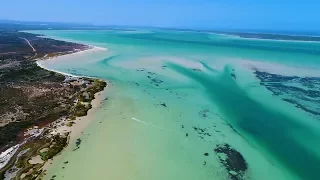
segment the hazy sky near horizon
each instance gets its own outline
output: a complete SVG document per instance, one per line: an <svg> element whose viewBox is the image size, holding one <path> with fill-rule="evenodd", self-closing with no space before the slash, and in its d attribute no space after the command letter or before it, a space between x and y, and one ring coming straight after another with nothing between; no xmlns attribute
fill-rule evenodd
<svg viewBox="0 0 320 180"><path fill-rule="evenodd" d="M153 26L164 27L196 28L211 29L213 28L234 29L278 29L289 30L293 29L304 30L320 30L320 0L51 0L53 1L45 0L5 0L1 2L0 11L0 19L4 19L36 21L70 22L85 23L91 23L103 25Z"/></svg>

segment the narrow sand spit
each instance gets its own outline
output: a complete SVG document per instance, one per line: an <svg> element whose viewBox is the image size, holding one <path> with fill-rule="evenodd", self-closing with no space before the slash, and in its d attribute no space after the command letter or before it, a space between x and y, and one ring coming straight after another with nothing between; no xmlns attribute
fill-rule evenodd
<svg viewBox="0 0 320 180"><path fill-rule="evenodd" d="M80 58L87 55L94 54L98 52L106 52L107 50L107 48L93 46L89 46L92 48L81 51L80 51L73 53L59 56L50 58L46 58L37 60L37 62L36 62L38 66L47 70L55 72L61 74L69 76L77 77L81 77L80 76L74 75L67 73L63 72L48 68L47 69L48 65L50 65L61 62L62 61L66 61L70 58ZM92 77L87 77L90 78L94 78Z"/></svg>

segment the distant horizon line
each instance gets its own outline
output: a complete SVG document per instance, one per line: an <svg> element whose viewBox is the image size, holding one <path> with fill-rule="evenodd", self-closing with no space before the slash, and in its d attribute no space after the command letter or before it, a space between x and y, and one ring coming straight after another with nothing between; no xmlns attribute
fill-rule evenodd
<svg viewBox="0 0 320 180"><path fill-rule="evenodd" d="M199 27L181 27L159 26L137 25L120 25L104 24L100 24L80 22L70 22L48 21L42 21L22 20L18 20L6 19L0 18L0 24L13 24L32 25L45 26L68 25L77 26L73 28L75 28L79 25L79 28L87 28L91 27L102 28L112 27L131 28L152 28L161 29L176 30L189 31L218 32L226 32L233 33L231 32L246 33L263 33L268 34L289 35L314 35L319 36L320 34L320 30L303 30L275 29L247 28L213 28L207 27L209 28ZM304 33L314 33L312 34L302 34ZM293 33L299 33L297 34L291 34ZM36 24L31 24L31 23L35 23ZM86 27L81 27L81 26L85 26ZM279 33L283 33L284 34L279 34Z"/></svg>

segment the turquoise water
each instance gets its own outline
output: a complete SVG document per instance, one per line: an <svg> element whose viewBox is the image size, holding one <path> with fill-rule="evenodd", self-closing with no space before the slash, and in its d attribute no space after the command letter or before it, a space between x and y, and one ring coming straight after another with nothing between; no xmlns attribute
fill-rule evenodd
<svg viewBox="0 0 320 180"><path fill-rule="evenodd" d="M81 148L74 152L74 141L62 155L62 162L57 162L49 172L48 179L53 175L58 179L211 179L228 179L232 178L245 179L318 179L318 171L320 167L320 119L317 114L320 110L320 78L320 44L313 42L254 40L204 33L155 30L141 30L137 31L32 31L51 37L94 45L107 48L107 51L100 51L52 60L42 63L46 67L71 74L97 77L109 80L111 85L105 95L108 99L103 105L88 128L83 132ZM213 150L221 144L228 144L241 153L249 168L239 176L234 176L220 162L222 155ZM273 77L267 86L260 80L256 71L269 73L263 80ZM67 160L69 164L62 164Z"/></svg>

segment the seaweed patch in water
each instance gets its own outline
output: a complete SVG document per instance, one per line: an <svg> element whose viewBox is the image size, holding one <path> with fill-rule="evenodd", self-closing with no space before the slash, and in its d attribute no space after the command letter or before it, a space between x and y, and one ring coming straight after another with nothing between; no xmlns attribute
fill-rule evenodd
<svg viewBox="0 0 320 180"><path fill-rule="evenodd" d="M246 171L248 168L247 162L246 161L240 152L239 152L227 144L222 144L224 145L218 145L214 150L217 154L221 153L225 155L225 157L223 157L219 156L220 161L224 166L229 173L230 178L233 180L239 180L243 179L243 176Z"/></svg>
<svg viewBox="0 0 320 180"><path fill-rule="evenodd" d="M166 103L161 103L160 105L164 107L167 107Z"/></svg>
<svg viewBox="0 0 320 180"><path fill-rule="evenodd" d="M146 72L151 75L155 75L155 73L151 72Z"/></svg>
<svg viewBox="0 0 320 180"><path fill-rule="evenodd" d="M201 110L199 113L199 115L203 117L204 118L206 118L208 116L209 110L210 109L203 109L205 110Z"/></svg>
<svg viewBox="0 0 320 180"><path fill-rule="evenodd" d="M201 72L203 70L195 68L190 68L190 70L198 72Z"/></svg>
<svg viewBox="0 0 320 180"><path fill-rule="evenodd" d="M154 86L159 86L160 84L164 82L164 81L161 80L156 78L152 78L150 83L156 85Z"/></svg>
<svg viewBox="0 0 320 180"><path fill-rule="evenodd" d="M142 69L140 69L135 70L141 72L146 70L144 69L146 68L140 68Z"/></svg>
<svg viewBox="0 0 320 180"><path fill-rule="evenodd" d="M76 148L72 150L74 151L79 149L80 147L80 145L82 141L79 137L76 141Z"/></svg>
<svg viewBox="0 0 320 180"><path fill-rule="evenodd" d="M206 128L202 128L193 126L193 128L198 134L200 138L204 139L204 136L211 136L211 134L207 132L206 133L207 129Z"/></svg>
<svg viewBox="0 0 320 180"><path fill-rule="evenodd" d="M232 77L235 79L236 79L236 75L233 73L230 74L231 76Z"/></svg>
<svg viewBox="0 0 320 180"><path fill-rule="evenodd" d="M320 119L320 107L316 105L320 103L320 77L306 77L290 76L286 76L259 71L256 70L255 73L256 77L260 80L260 85L265 86L265 88L273 93L273 95L278 96L284 101L294 105L298 108L304 111L313 115L318 119Z"/></svg>

